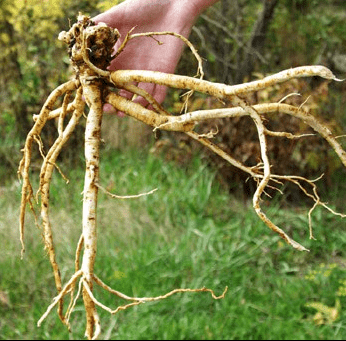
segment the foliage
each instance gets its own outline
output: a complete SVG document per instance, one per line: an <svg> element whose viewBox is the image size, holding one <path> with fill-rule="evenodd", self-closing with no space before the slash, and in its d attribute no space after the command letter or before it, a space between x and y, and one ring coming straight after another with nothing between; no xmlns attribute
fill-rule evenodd
<svg viewBox="0 0 346 341"><path fill-rule="evenodd" d="M339 70L333 62L333 57L337 54L345 54L345 36L346 30L343 24L345 17L344 15L346 7L345 2L329 0L327 1L317 0L315 1L285 1L281 3L278 9L275 22L273 22L272 29L268 38L268 49L272 51L272 58L276 58L276 64L284 67L295 66L300 63L321 64L336 67L334 71L343 72L346 70Z"/></svg>
<svg viewBox="0 0 346 341"><path fill-rule="evenodd" d="M218 82L232 84L241 82L237 75L240 71L242 60L249 54L257 55L253 71L264 73L272 73L276 71L300 65L322 64L328 67L336 67L332 71L345 73L346 70L338 69L333 61L335 55L346 54L345 45L346 29L344 24L346 4L344 1L328 0L309 1L305 0L282 0L278 1L273 14L269 19L269 25L261 46L256 49L249 48L252 33L255 29L256 22L262 13L264 1L221 0L205 12L198 20L190 38L193 44L198 47L198 51L205 59L205 68L206 78ZM183 74L188 74L192 67L191 60L184 56L179 66L178 73ZM253 73L245 75L247 79L254 78Z"/></svg>
<svg viewBox="0 0 346 341"><path fill-rule="evenodd" d="M63 17L64 14L63 9L64 1L61 3L44 0L34 0L26 1L19 0L15 1L12 1L12 5L10 8L10 14L11 12L10 20L12 23L16 32L20 32L22 33L27 32L33 36L37 43L41 39L50 39L58 29L57 20ZM13 20L18 16L18 20ZM36 24L40 22L40 26Z"/></svg>
<svg viewBox="0 0 346 341"><path fill-rule="evenodd" d="M137 309L120 312L114 316L100 313L105 322L101 339L312 339L341 340L346 338L346 298L339 295L340 305L339 318L331 323L316 325L313 320L317 310L304 306L310 302L320 302L329 307L334 307L338 290L345 278L345 231L341 221L320 210L313 215L317 241L309 241L306 211L288 210L272 207L271 211L278 219L291 226L292 231L305 239L312 252L301 254L293 251L276 236L266 234L266 227L259 222L250 207L228 195L215 179L215 172L197 157L192 157L192 162L180 169L176 164L137 150L128 151L127 155L105 149L102 153L102 169L108 189L122 195L137 193L159 187L153 195L134 200L110 202L106 196L101 196L99 207L100 240L98 245L99 263L103 270L102 277L130 295L152 295L169 290L174 286L209 286L220 292L228 284L229 291L224 300L215 302L193 294L169 299L153 305L149 303ZM1 305L0 339L78 339L85 329L81 301L77 301L77 310L72 316L73 333L69 334L53 313L40 328L35 325L53 296L53 279L49 267L49 263L41 244L40 233L29 216L31 228L24 267L20 257L17 226L19 187L14 183L13 187L2 188L0 199L0 236L6 248L0 249L0 268L11 270L0 274L0 293L7 298ZM69 278L74 251L71 247L79 239L79 231L73 227L79 225L80 200L82 168L64 170L70 181L69 185L59 176L53 177L52 192L52 217L60 252L56 255L63 262L62 277ZM114 298L99 290L94 294L106 304L114 305Z"/></svg>
<svg viewBox="0 0 346 341"><path fill-rule="evenodd" d="M101 12L103 12L111 8L112 7L117 5L123 1L124 0L100 0L96 6L96 8Z"/></svg>
<svg viewBox="0 0 346 341"><path fill-rule="evenodd" d="M59 44L57 38L60 31L68 25L68 19L74 19L81 9L87 13L97 14L97 1L84 0L76 2L69 0L58 1L42 0L17 0L13 1L3 0L0 6L0 41L2 48L0 59L0 84L1 100L0 123L1 121L0 140L1 144L8 146L7 155L13 155L13 150L18 148L9 143L14 136L23 143L24 138L31 127L33 115L38 113L50 90L69 78L68 67L69 63L65 46ZM10 167L7 170L9 174L16 174L16 168ZM8 164L4 158L5 154L0 153L1 164ZM48 138L54 129L53 125L47 132ZM77 143L82 139L78 137L73 143ZM15 161L19 159L21 155L15 155Z"/></svg>

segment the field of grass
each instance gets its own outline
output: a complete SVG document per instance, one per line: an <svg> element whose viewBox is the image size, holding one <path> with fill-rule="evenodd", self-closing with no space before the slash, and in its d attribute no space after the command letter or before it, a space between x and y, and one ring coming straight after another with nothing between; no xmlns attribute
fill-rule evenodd
<svg viewBox="0 0 346 341"><path fill-rule="evenodd" d="M317 209L313 215L313 223L316 241L309 240L307 209L296 207L281 209L278 202L265 207L266 213L295 239L310 249L310 253L301 253L286 245L259 220L253 211L251 205L232 197L215 181L215 174L196 157L188 167L183 168L142 151L133 151L126 154L104 152L102 159L102 185L112 192L121 195L136 194L158 188L156 192L148 196L129 200L112 199L100 193L98 217L99 231L98 250L95 273L113 288L131 296L155 296L164 294L176 288L190 288L209 287L219 296L227 285L229 290L223 300L213 300L208 293L192 293L178 294L162 301L136 306L112 316L99 309L102 325L102 339L304 339L346 339L346 246L345 220L334 216L325 210ZM21 261L18 225L20 186L15 184L0 191L0 339L80 339L84 336L85 318L81 299L71 317L72 333L68 332L53 311L39 328L35 325L55 295L52 271L42 245L40 231L35 227L31 215L27 214L25 258ZM58 259L64 281L68 280L73 272L75 247L81 230L81 194L83 183L82 169L64 170L71 182L67 185L56 172L51 193L51 212ZM95 287L95 295L101 302L114 309L124 302ZM318 303L317 309L306 305L312 302Z"/></svg>

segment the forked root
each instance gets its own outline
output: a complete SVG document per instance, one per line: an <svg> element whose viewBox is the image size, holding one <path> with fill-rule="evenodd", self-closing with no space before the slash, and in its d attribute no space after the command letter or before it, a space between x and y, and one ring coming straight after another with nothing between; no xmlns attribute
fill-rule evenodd
<svg viewBox="0 0 346 341"><path fill-rule="evenodd" d="M264 103L250 106L238 95L243 95L249 92L257 91L286 81L295 77L301 77L318 76L330 80L340 81L325 66L305 66L283 71L258 81L232 86L212 83L204 80L176 75L165 75L157 72L147 71L142 72L132 71L125 72L121 71L116 71L111 74L112 81L122 84L129 82L153 82L157 84L170 86L181 89L190 89L214 96L220 99L227 99L233 104L232 108L208 110L202 110L183 114L179 116L169 116L152 97L132 85L128 90L140 95L147 100L157 112L151 112L147 109L137 110L126 101L115 101L113 94L109 95L107 99L114 107L143 122L152 126L156 129L176 131L182 131L214 152L234 166L246 172L258 182L258 187L253 199L253 204L255 211L261 220L289 244L300 251L308 251L305 247L296 242L270 220L260 208L261 197L269 183L279 178L283 180L292 182L302 189L305 194L315 202L309 213L309 222L310 238L313 238L311 223L311 214L315 207L319 205L323 206L332 212L336 213L319 199L315 186L313 186L313 193L308 193L303 188L300 181L311 184L313 182L303 177L289 176L279 176L271 173L271 164L267 154L267 148L266 135L295 139L306 137L312 135L296 135L286 132L274 132L267 129L263 123L265 114L284 113L302 120L327 141L334 150L346 168L346 153L331 131L320 121L302 107L296 107L282 103ZM262 171L258 169L247 167L204 137L197 134L193 129L199 122L218 118L235 117L242 117L249 116L253 121L257 128L263 166ZM340 217L346 217L346 215L337 213Z"/></svg>
<svg viewBox="0 0 346 341"><path fill-rule="evenodd" d="M216 300L224 298L229 287L226 286L222 294L218 296L216 296L213 290L204 287L195 289L185 288L179 289L175 289L163 295L152 297L131 297L113 289L106 284L93 273L92 282L97 284L107 291L121 299L132 302L117 307L116 309L112 309L106 306L97 300L92 292L89 283L91 282L87 280L82 270L78 270L66 284L59 294L54 298L52 303L48 307L45 313L41 317L37 323L38 328L39 327L55 306L62 302L65 295L74 291L74 286L79 277L79 288L75 297L72 294L71 299L72 304L70 305L65 314L66 318L65 322L68 324L77 300L81 294L82 290L85 290L89 295L94 304L113 315L121 311L140 304L162 300L179 293L194 293L207 292L211 294L212 298ZM95 329L92 339L98 339L101 330L99 322L98 325Z"/></svg>
<svg viewBox="0 0 346 341"><path fill-rule="evenodd" d="M34 200L41 201L42 232L45 246L53 269L57 291L57 295L37 323L39 327L55 306L58 306L58 314L63 323L69 327L69 320L79 298L83 297L87 320L86 337L93 340L100 336L101 324L97 311L97 306L113 314L130 307L167 298L177 293L200 292L209 292L214 300L224 298L227 286L221 296L216 296L212 290L204 287L197 289L175 289L162 296L137 298L128 296L111 288L94 274L97 238L97 211L98 189L115 199L128 199L150 194L156 190L141 194L129 196L121 196L110 193L100 185L99 162L100 133L103 113L102 108L106 102L111 104L118 110L157 129L182 132L211 150L235 167L245 172L257 182L258 186L253 198L253 206L260 219L291 246L301 251L308 251L305 247L296 242L270 220L262 210L261 201L267 188L276 188L286 180L299 187L315 203L308 213L310 238L313 238L311 222L311 214L318 205L323 206L335 215L346 216L333 210L320 200L315 181L292 175L279 175L271 173L271 163L267 151L267 135L291 139L305 138L309 135L296 135L291 133L270 131L265 127L264 120L278 112L293 116L303 121L327 141L346 168L346 153L332 133L326 126L301 106L296 107L282 103L263 103L249 106L240 96L286 81L292 78L318 76L329 80L340 81L324 66L307 66L286 70L258 81L232 86L210 82L203 80L202 62L195 49L184 37L172 32L153 32L142 34L128 34L118 52L112 56L112 49L119 35L117 29L112 29L103 24L96 25L87 17L80 15L77 23L72 26L69 32L62 32L58 37L69 45L69 53L72 64L76 72L76 79L59 86L48 98L39 115L34 117L34 125L27 137L18 171L19 176L23 179L20 220L20 237L24 253L24 228L26 205L34 212L36 224L39 225L34 208ZM49 193L53 170L57 169L63 174L55 162L64 145L73 132L84 112L85 101L90 110L87 117L85 133L85 154L86 166L83 195L83 229L76 248L74 273L66 284L62 285L59 267L56 260L53 232L49 217ZM198 61L198 78L166 74L152 71L130 71L120 70L112 72L107 70L111 60L121 53L129 40L146 36L151 37L170 34L184 41L191 49ZM256 127L261 153L261 163L254 167L248 167L225 152L210 140L216 133L200 135L193 130L199 122L219 118L231 118L249 116ZM188 98L194 90L223 100L227 100L233 105L229 108L189 112L186 100L184 113L178 116L172 116L148 93L133 84L148 82L180 89L189 90ZM40 184L35 198L30 179L30 171L33 143L38 144L43 160L40 175ZM40 135L47 121L54 118L58 119L58 138L45 155ZM98 301L93 292L94 283L128 303L112 309ZM146 99L152 109L148 109L117 94L115 89L124 89ZM53 105L60 96L65 96L61 108L54 109ZM70 294L70 302L64 314L63 306L64 297ZM309 190L304 187L302 183L309 184Z"/></svg>

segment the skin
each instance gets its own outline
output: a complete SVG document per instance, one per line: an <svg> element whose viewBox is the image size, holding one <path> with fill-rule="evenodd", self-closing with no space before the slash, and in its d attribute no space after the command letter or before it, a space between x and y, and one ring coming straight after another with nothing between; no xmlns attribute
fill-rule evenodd
<svg viewBox="0 0 346 341"><path fill-rule="evenodd" d="M204 10L219 0L127 0L92 19L96 22L103 22L110 26L119 30L121 37L115 46L116 51L127 33L134 27L133 33L171 31L178 33L188 38L194 23L198 17ZM114 60L109 68L111 70L147 70L158 71L168 73L173 73L181 56L183 50L184 44L180 39L170 36L161 36L157 38L165 44L159 45L154 39L147 37L136 38L130 41L123 52ZM139 84L139 86L151 94L161 104L166 96L166 87L161 85L149 84ZM139 97L134 101L146 106L149 105L143 98ZM115 113L115 109L107 104L104 108L106 112ZM121 91L121 95L130 99L132 95L125 91Z"/></svg>

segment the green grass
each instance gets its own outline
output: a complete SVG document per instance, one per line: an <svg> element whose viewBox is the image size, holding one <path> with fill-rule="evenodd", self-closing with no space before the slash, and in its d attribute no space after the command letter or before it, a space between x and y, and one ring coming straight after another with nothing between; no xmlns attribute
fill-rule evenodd
<svg viewBox="0 0 346 341"><path fill-rule="evenodd" d="M136 199L126 200L112 199L101 193L98 209L99 237L95 273L113 288L131 296L159 296L176 288L212 288L218 296L228 286L228 292L223 300L213 300L208 293L194 293L178 294L162 301L133 307L112 316L99 309L102 323L102 339L346 339L346 298L337 295L346 276L345 270L346 258L344 221L319 208L312 216L317 241L308 240L307 211L296 208L281 210L277 202L264 208L267 214L299 242L311 249L311 253L301 253L289 247L260 222L249 204L231 197L217 183L214 173L196 157L188 167L183 168L141 151L125 153L104 151L102 158L102 185L118 195L136 194L158 188L154 194ZM81 300L77 303L76 310L71 319L72 333L68 333L53 311L38 329L35 325L55 295L52 272L41 242L40 231L35 227L31 215L27 214L25 258L21 261L18 226L18 213L21 187L15 185L3 189L0 196L0 293L9 295L9 302L0 304L0 339L80 339L84 336L85 317ZM83 183L82 169L64 170L70 181L67 186L59 175L55 174L51 192L51 212L58 259L64 281L68 280L73 272L74 252L81 229L81 194ZM329 324L316 325L311 319L317 311L304 307L307 302L315 301L333 307L337 298L341 301L340 317ZM124 302L95 286L95 294L99 301L114 309Z"/></svg>

